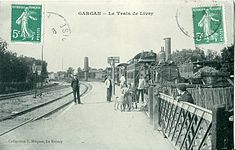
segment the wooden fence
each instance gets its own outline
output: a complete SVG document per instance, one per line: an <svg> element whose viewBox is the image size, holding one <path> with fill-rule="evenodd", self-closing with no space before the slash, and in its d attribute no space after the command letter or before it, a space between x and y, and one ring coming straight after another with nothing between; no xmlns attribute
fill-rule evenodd
<svg viewBox="0 0 236 150"><path fill-rule="evenodd" d="M226 108L233 108L234 100L233 93L234 95L234 89L232 86L224 87L194 87L191 85L187 85L187 92L188 90L191 94L194 100L194 103L197 105L207 109L211 110L214 105L219 105L223 104L226 105ZM167 87L163 87L158 90L159 91L168 95L173 96L177 96L177 91L175 86L165 86Z"/></svg>
<svg viewBox="0 0 236 150"><path fill-rule="evenodd" d="M228 87L210 88L202 88L198 87L200 88L188 88L187 90L191 93L195 103L197 105L205 108L211 110L214 105L223 104L225 104L227 108L230 107L231 107L232 109L234 100L233 95L233 87Z"/></svg>

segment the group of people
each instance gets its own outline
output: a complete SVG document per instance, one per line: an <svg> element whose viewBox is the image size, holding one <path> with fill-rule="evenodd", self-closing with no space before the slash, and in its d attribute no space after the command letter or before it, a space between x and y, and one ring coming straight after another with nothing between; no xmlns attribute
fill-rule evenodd
<svg viewBox="0 0 236 150"><path fill-rule="evenodd" d="M127 99L128 99L127 97L131 90L131 84L128 84L127 86L126 80L124 75L123 74L120 78L121 96L123 108L125 108L127 104L129 109L129 107L130 107ZM192 96L187 90L187 88L185 84L179 84L181 85L177 86L177 91L178 95L175 100L187 102L194 104L194 102ZM137 97L136 102L139 103L140 103L140 95L141 97L141 103L144 103L144 91L146 86L146 82L143 75L141 74L140 73L139 77L137 89ZM105 83L107 90L107 101L110 102L111 102L112 90L112 82L110 77L109 75L105 81Z"/></svg>
<svg viewBox="0 0 236 150"><path fill-rule="evenodd" d="M137 101L139 104L140 94L141 96L141 102L144 103L144 90L146 85L145 85L146 83L144 78L143 75L140 75L138 82L137 93ZM128 85L128 89L132 88L131 87L131 84L127 85L126 83L126 79L125 78L123 74L120 79L120 85L121 89L125 88L126 89ZM123 90L120 91L123 92Z"/></svg>
<svg viewBox="0 0 236 150"><path fill-rule="evenodd" d="M131 84L127 84L126 81L126 79L124 75L122 75L119 80L120 82L121 93L120 93L121 95L120 100L121 98L123 108L126 108L127 105L129 109L130 108L129 103L128 96L130 92L131 94ZM139 98L141 94L141 102L144 103L144 96L145 80L144 78L141 74L140 76L139 83L137 89L138 99L137 97L138 101L137 101L139 104ZM112 92L112 84L111 77L108 75L105 81L105 85L107 90L107 101L110 102L111 102Z"/></svg>
<svg viewBox="0 0 236 150"><path fill-rule="evenodd" d="M127 97L131 89L131 84L127 85L126 80L124 75L122 75L120 79L121 95L123 102L123 107L126 107L127 104L130 108L129 103L127 103ZM186 85L182 84L177 87L178 96L175 98L179 101L183 101L191 103L194 103L193 99L191 95L187 90ZM71 80L71 85L73 92L74 100L75 104L81 104L80 97L80 82L76 75L74 75L72 81ZM145 80L144 78L141 74L140 76L137 89L137 103L139 103L140 96L141 94L141 102L144 103L144 98ZM105 83L107 90L107 101L110 102L111 102L112 92L112 83L110 75L109 77L108 75L106 81L105 79Z"/></svg>

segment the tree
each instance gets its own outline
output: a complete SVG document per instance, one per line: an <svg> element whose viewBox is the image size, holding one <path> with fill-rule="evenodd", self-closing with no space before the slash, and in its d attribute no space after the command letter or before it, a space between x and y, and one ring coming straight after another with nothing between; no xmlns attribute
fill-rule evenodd
<svg viewBox="0 0 236 150"><path fill-rule="evenodd" d="M199 61L201 61L205 59L205 55L203 50L197 49L193 50L189 49L181 49L183 50L178 51L180 50L176 50L176 51L172 53L172 58L174 62L178 65L180 65L184 63Z"/></svg>
<svg viewBox="0 0 236 150"><path fill-rule="evenodd" d="M206 60L210 61L215 60L220 61L221 58L220 57L217 53L218 52L210 49L208 49L206 53Z"/></svg>
<svg viewBox="0 0 236 150"><path fill-rule="evenodd" d="M6 41L1 38L0 39L0 51L3 52L7 50L7 45Z"/></svg>
<svg viewBox="0 0 236 150"><path fill-rule="evenodd" d="M6 41L1 38L0 39L0 83L1 81L3 77L2 78L3 73L4 69L3 71L4 65L4 56L7 48L7 44Z"/></svg>
<svg viewBox="0 0 236 150"><path fill-rule="evenodd" d="M78 75L81 71L82 73L82 70L79 66L77 69L77 70Z"/></svg>
<svg viewBox="0 0 236 150"><path fill-rule="evenodd" d="M25 82L30 81L33 76L33 71L32 73L31 68L34 62L37 66L38 65L44 64L42 66L42 76L44 80L47 76L47 63L44 61L38 60L34 58L30 57L27 57L22 55L18 57L16 53L10 52L12 51L7 50L7 42L0 38L0 82Z"/></svg>
<svg viewBox="0 0 236 150"><path fill-rule="evenodd" d="M221 70L224 72L229 72L232 76L234 73L234 45L233 45L229 47L227 47L221 50L221 58L222 56L221 62L222 66Z"/></svg>
<svg viewBox="0 0 236 150"><path fill-rule="evenodd" d="M74 69L71 67L70 66L67 70L66 75L67 73L67 77L69 77L74 74Z"/></svg>

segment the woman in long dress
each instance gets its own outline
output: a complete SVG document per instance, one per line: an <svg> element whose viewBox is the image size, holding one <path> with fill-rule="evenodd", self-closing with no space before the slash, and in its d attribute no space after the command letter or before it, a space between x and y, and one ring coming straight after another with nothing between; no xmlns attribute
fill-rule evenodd
<svg viewBox="0 0 236 150"><path fill-rule="evenodd" d="M31 17L31 12L30 12L28 7L27 6L24 10L24 11L21 15L16 21L17 24L20 25L21 25L21 33L20 37L24 38L22 39L24 40L28 38L31 38L33 40L35 33L30 29L28 25L29 19L36 20L38 19L36 17L35 19L32 15Z"/></svg>

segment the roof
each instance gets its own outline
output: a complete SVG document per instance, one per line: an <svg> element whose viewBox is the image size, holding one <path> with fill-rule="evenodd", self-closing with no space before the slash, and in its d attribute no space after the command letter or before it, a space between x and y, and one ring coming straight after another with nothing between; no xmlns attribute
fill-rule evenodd
<svg viewBox="0 0 236 150"><path fill-rule="evenodd" d="M135 56L134 59L138 59L139 64L140 63L145 62L151 62L156 61L156 58L157 54L151 51L144 51L140 53Z"/></svg>
<svg viewBox="0 0 236 150"><path fill-rule="evenodd" d="M129 65L126 63L121 63L116 66L118 67L125 66Z"/></svg>

